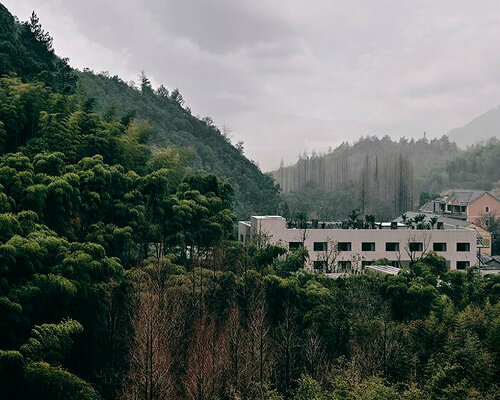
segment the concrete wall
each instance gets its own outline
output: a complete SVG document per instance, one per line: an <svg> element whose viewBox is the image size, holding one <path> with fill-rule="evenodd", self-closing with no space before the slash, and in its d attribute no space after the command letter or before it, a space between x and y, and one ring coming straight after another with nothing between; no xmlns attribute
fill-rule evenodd
<svg viewBox="0 0 500 400"><path fill-rule="evenodd" d="M434 242L443 242L447 244L447 251L438 253L449 261L451 269L456 269L458 261L468 261L471 266L477 264L477 254L476 231L471 229L413 230L402 228L396 230L384 229L290 229L286 228L286 220L282 217L273 216L268 218L264 217L251 217L251 227L252 236L256 233L268 235L271 242L282 245L288 248L290 242L304 242L310 256L308 267L312 267L314 261L320 261L325 259L325 252L319 251L314 251L314 242L351 242L351 251L340 252L336 261L349 261L357 263L385 258L391 261L400 261L408 263L412 258L418 258L423 252L410 252L408 248L409 242L419 242L423 243L424 252L432 250ZM457 252L457 242L470 243L470 250L465 252ZM362 251L362 242L375 242L375 251ZM386 251L386 242L399 242L399 251Z"/></svg>

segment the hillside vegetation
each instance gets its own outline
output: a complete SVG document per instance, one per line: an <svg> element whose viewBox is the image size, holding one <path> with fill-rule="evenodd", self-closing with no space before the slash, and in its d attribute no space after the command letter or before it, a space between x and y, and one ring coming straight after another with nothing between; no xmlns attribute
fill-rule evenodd
<svg viewBox="0 0 500 400"><path fill-rule="evenodd" d="M131 87L116 76L110 77L105 74L95 74L89 71L77 73L79 93L83 98L87 97L95 99L95 109L107 115L114 115L122 118L132 114L139 120L147 120L150 124L151 132L149 144L155 147L172 147L183 150L190 160L189 167L195 170L201 169L215 174L221 178L229 180L235 191L235 212L240 217L247 217L252 214L271 214L275 212L278 202L278 191L272 178L259 170L258 166L243 155L242 150L234 147L224 135L219 131L210 118L200 119L193 116L188 108L184 106L182 95L175 89L170 92L162 86L154 91L147 78L143 75L139 88Z"/></svg>
<svg viewBox="0 0 500 400"><path fill-rule="evenodd" d="M465 188L490 190L498 185L500 178L500 142L494 138L485 143L473 146L464 151L459 149L446 135L439 139L427 140L426 138L394 141L387 136L382 138L372 137L361 138L352 145L345 143L327 154L301 157L295 165L283 166L271 173L284 192L280 212L288 216L303 212L311 218L330 220L346 218L353 209L358 209L361 214L367 215L374 214L379 219L390 219L406 211L414 209L430 198L445 190L453 188Z"/></svg>

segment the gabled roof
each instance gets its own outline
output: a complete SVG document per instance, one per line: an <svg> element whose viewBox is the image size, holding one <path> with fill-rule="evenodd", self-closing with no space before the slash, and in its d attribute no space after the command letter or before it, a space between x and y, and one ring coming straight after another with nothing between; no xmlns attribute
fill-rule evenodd
<svg viewBox="0 0 500 400"><path fill-rule="evenodd" d="M457 202L462 205L466 205L472 202L484 194L489 192L482 190L458 189L453 190L447 195L442 198L443 201L447 202Z"/></svg>
<svg viewBox="0 0 500 400"><path fill-rule="evenodd" d="M500 256L490 256L486 254L480 254L480 260L483 265L488 266L500 266Z"/></svg>

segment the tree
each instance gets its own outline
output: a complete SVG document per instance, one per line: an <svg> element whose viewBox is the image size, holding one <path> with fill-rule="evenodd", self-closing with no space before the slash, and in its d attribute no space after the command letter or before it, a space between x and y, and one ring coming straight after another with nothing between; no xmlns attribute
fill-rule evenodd
<svg viewBox="0 0 500 400"><path fill-rule="evenodd" d="M169 333L166 326L167 316L163 303L161 283L156 276L146 275L143 282L139 286L139 302L136 316L133 323L134 337L130 355L130 369L124 389L123 396L128 399L161 400L168 399L173 391L173 385L171 368L172 362L169 346Z"/></svg>
<svg viewBox="0 0 500 400"><path fill-rule="evenodd" d="M340 255L340 251L338 246L338 242L328 238L322 251L320 251L318 255L317 260L322 262L324 266L324 271L323 272L335 270L336 268L336 261L339 255Z"/></svg>
<svg viewBox="0 0 500 400"><path fill-rule="evenodd" d="M222 385L226 341L225 335L218 331L213 315L203 315L194 323L194 334L189 347L188 356L189 362L184 380L184 386L186 393L188 399L196 400L200 400L216 398Z"/></svg>
<svg viewBox="0 0 500 400"><path fill-rule="evenodd" d="M79 322L69 319L57 324L44 324L40 326L35 326L32 330L32 336L27 343L22 346L20 350L24 357L32 361L46 361L53 365L63 365L66 354L71 350L73 343L72 336L80 333L84 330L82 326Z"/></svg>
<svg viewBox="0 0 500 400"><path fill-rule="evenodd" d="M44 45L46 49L50 51L52 48L52 44L53 40L49 33L43 30L38 17L33 10L30 19L30 21L26 23L26 25L34 36L35 40Z"/></svg>

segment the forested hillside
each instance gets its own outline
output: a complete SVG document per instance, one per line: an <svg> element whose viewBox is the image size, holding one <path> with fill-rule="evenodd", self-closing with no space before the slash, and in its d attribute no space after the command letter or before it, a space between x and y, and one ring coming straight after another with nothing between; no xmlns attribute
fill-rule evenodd
<svg viewBox="0 0 500 400"><path fill-rule="evenodd" d="M444 163L436 165L432 170L427 173L425 177L424 186L427 190L436 191L440 191L447 188L465 188L491 190L494 185L500 180L500 140L493 138L484 143L469 147L466 151L461 152L455 157Z"/></svg>
<svg viewBox="0 0 500 400"><path fill-rule="evenodd" d="M357 208L361 214L375 214L378 219L388 219L408 210L414 209L436 194L451 188L465 188L491 190L500 179L500 143L496 138L469 148L465 151L461 150L445 136L440 139L401 140L397 142L386 136L382 138L372 137L362 138L353 144L345 143L325 155L302 156L295 165L281 167L271 173L285 193L281 207L281 213L289 215L299 212L307 214L311 218L318 218L327 220L346 218L353 209Z"/></svg>
<svg viewBox="0 0 500 400"><path fill-rule="evenodd" d="M352 145L345 143L325 155L302 156L295 165L287 166L281 165L279 169L271 173L285 192L284 203L289 212L296 211L304 211L314 217L327 220L345 218L351 210L358 207L362 214L375 214L380 218L384 219L413 208L418 202L420 193L427 188L425 178L435 166L453 158L460 152L457 146L445 137L429 141L425 137L417 141L402 139L398 142L392 140L387 136L380 138L374 136L360 139Z"/></svg>
<svg viewBox="0 0 500 400"><path fill-rule="evenodd" d="M133 114L137 119L149 121L151 130L150 145L157 147L172 147L183 150L183 154L189 158L191 169L200 169L214 173L221 178L228 179L235 191L235 212L240 217L247 217L252 214L267 214L276 212L278 201L278 192L272 178L261 172L257 166L242 154L242 149L234 147L224 135L219 131L210 118L201 119L195 118L184 104L181 94L175 89L170 92L163 86L155 90L151 86L147 78L143 75L138 88L129 86L117 76L110 77L105 74L95 74L89 71L78 72L78 94L83 98L87 97L95 99L95 109L107 115L112 115L123 118Z"/></svg>

